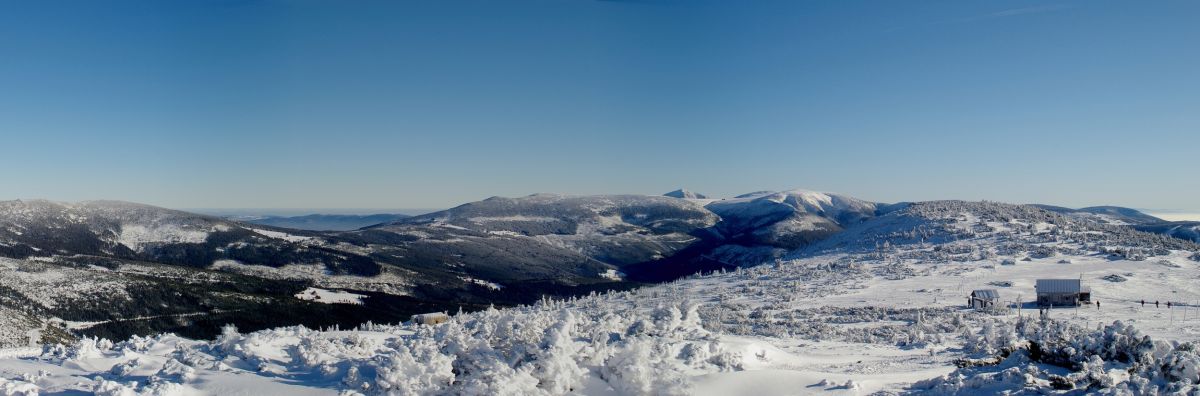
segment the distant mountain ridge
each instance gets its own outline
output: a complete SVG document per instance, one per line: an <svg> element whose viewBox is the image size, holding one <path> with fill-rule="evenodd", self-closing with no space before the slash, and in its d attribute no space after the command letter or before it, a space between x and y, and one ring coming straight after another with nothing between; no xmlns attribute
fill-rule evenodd
<svg viewBox="0 0 1200 396"><path fill-rule="evenodd" d="M762 262L781 251L804 246L876 215L876 204L843 195L800 190L761 193L730 199L710 199L631 195L574 196L555 194L537 194L516 198L497 197L358 231L363 234L386 232L415 238L408 246L422 246L432 240L421 236L435 236L444 253L458 255L460 250L500 252L537 246L556 255L580 276L615 271L638 281L662 281L696 272ZM486 259L466 266L478 268L511 266L508 255L489 254ZM461 262L473 260L473 255L439 257L440 261ZM535 261L547 254L520 257L521 261ZM701 195L678 190L680 197ZM495 277L513 273L506 271L489 275ZM523 247L502 248L498 245ZM446 244L458 246L447 249Z"/></svg>
<svg viewBox="0 0 1200 396"><path fill-rule="evenodd" d="M329 214L311 214L298 216L267 216L238 219L236 216L231 219L257 224L286 228L316 231L347 231L384 223L392 222L406 218L411 216L402 214L381 214L359 215Z"/></svg>
<svg viewBox="0 0 1200 396"><path fill-rule="evenodd" d="M1048 205L1032 205L1040 208L1078 218L1090 219L1108 224L1128 226L1136 230L1165 235L1194 242L1200 242L1200 221L1168 221L1145 213L1135 209L1115 206L1101 206L1073 209Z"/></svg>
<svg viewBox="0 0 1200 396"><path fill-rule="evenodd" d="M1165 220L1152 216L1132 208L1113 206L1098 206L1075 209L1050 205L1035 204L1032 205L1047 210L1071 216L1088 218L1112 224L1123 225L1139 225L1161 223L1166 222Z"/></svg>
<svg viewBox="0 0 1200 396"><path fill-rule="evenodd" d="M1200 221L1178 221L1176 222L1166 222L1147 224L1134 225L1132 227L1141 231L1156 233L1200 243Z"/></svg>

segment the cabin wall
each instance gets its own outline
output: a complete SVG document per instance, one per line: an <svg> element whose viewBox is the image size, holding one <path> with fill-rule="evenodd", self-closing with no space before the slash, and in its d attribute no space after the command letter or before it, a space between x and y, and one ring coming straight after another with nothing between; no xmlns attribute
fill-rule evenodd
<svg viewBox="0 0 1200 396"><path fill-rule="evenodd" d="M1079 293L1039 293L1037 299L1038 305L1043 306L1073 306L1078 305L1079 297Z"/></svg>

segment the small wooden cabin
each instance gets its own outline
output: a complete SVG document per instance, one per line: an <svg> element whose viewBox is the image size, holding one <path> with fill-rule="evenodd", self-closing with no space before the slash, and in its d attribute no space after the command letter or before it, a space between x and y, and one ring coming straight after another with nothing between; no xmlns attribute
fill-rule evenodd
<svg viewBox="0 0 1200 396"><path fill-rule="evenodd" d="M995 289L979 289L971 292L968 302L968 307L976 309L995 307L1000 301L1000 297L998 291Z"/></svg>
<svg viewBox="0 0 1200 396"><path fill-rule="evenodd" d="M1037 297L1037 304L1040 306L1050 307L1057 306L1076 306L1082 303L1091 303L1090 289L1082 286L1080 279L1038 279L1035 286Z"/></svg>

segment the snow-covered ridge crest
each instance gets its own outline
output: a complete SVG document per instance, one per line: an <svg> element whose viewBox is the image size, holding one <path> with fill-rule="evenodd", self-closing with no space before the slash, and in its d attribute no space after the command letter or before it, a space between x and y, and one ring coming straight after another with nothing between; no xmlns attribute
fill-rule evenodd
<svg viewBox="0 0 1200 396"><path fill-rule="evenodd" d="M868 220L877 215L878 204L839 194L796 189L779 192L759 192L741 195L735 198L709 201L705 208L722 217L718 227L726 237L733 239L749 239L755 243L787 249L799 248L828 237L839 232L846 227Z"/></svg>
<svg viewBox="0 0 1200 396"><path fill-rule="evenodd" d="M147 244L164 243L202 243L211 232L228 230L230 225L220 219L146 205L117 201L89 201L70 203L41 200L17 200L0 202L0 231L6 231L16 240L33 238L30 243L36 244L48 238L40 234L64 233L64 229L87 230L101 240L122 245L138 252ZM39 235L25 235L32 231Z"/></svg>
<svg viewBox="0 0 1200 396"><path fill-rule="evenodd" d="M755 201L769 201L789 206L800 212L819 214L832 218L839 218L848 213L860 214L867 213L874 213L878 204L841 194L800 189L794 189L780 192L760 192L745 194L732 199L722 200L713 203L712 205L742 204Z"/></svg>

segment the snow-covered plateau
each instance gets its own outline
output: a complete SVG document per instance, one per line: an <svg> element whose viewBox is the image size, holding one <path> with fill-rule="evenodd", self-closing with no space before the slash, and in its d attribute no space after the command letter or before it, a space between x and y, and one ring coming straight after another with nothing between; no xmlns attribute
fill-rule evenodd
<svg viewBox="0 0 1200 396"><path fill-rule="evenodd" d="M0 351L0 395L64 394L147 395L239 394L416 395L647 395L942 394L1197 394L1200 377L1200 290L1200 256L1194 243L1026 206L981 202L939 201L888 206L826 238L783 253L761 265L711 272L627 291L614 291L511 307L452 313L448 322L433 325L366 323L354 329L287 327L242 333L230 325L213 341L194 340L168 334L119 340L85 338L57 344L14 347ZM1035 304L1035 281L1048 278L1077 279L1091 291L1092 305L1040 309ZM976 289L996 289L1000 297L992 308L968 309L968 295ZM807 211L845 220L858 212L820 209L832 201L799 201ZM755 205L727 212L741 212L792 199L785 194L742 198ZM316 288L296 297L352 298L345 293Z"/></svg>

